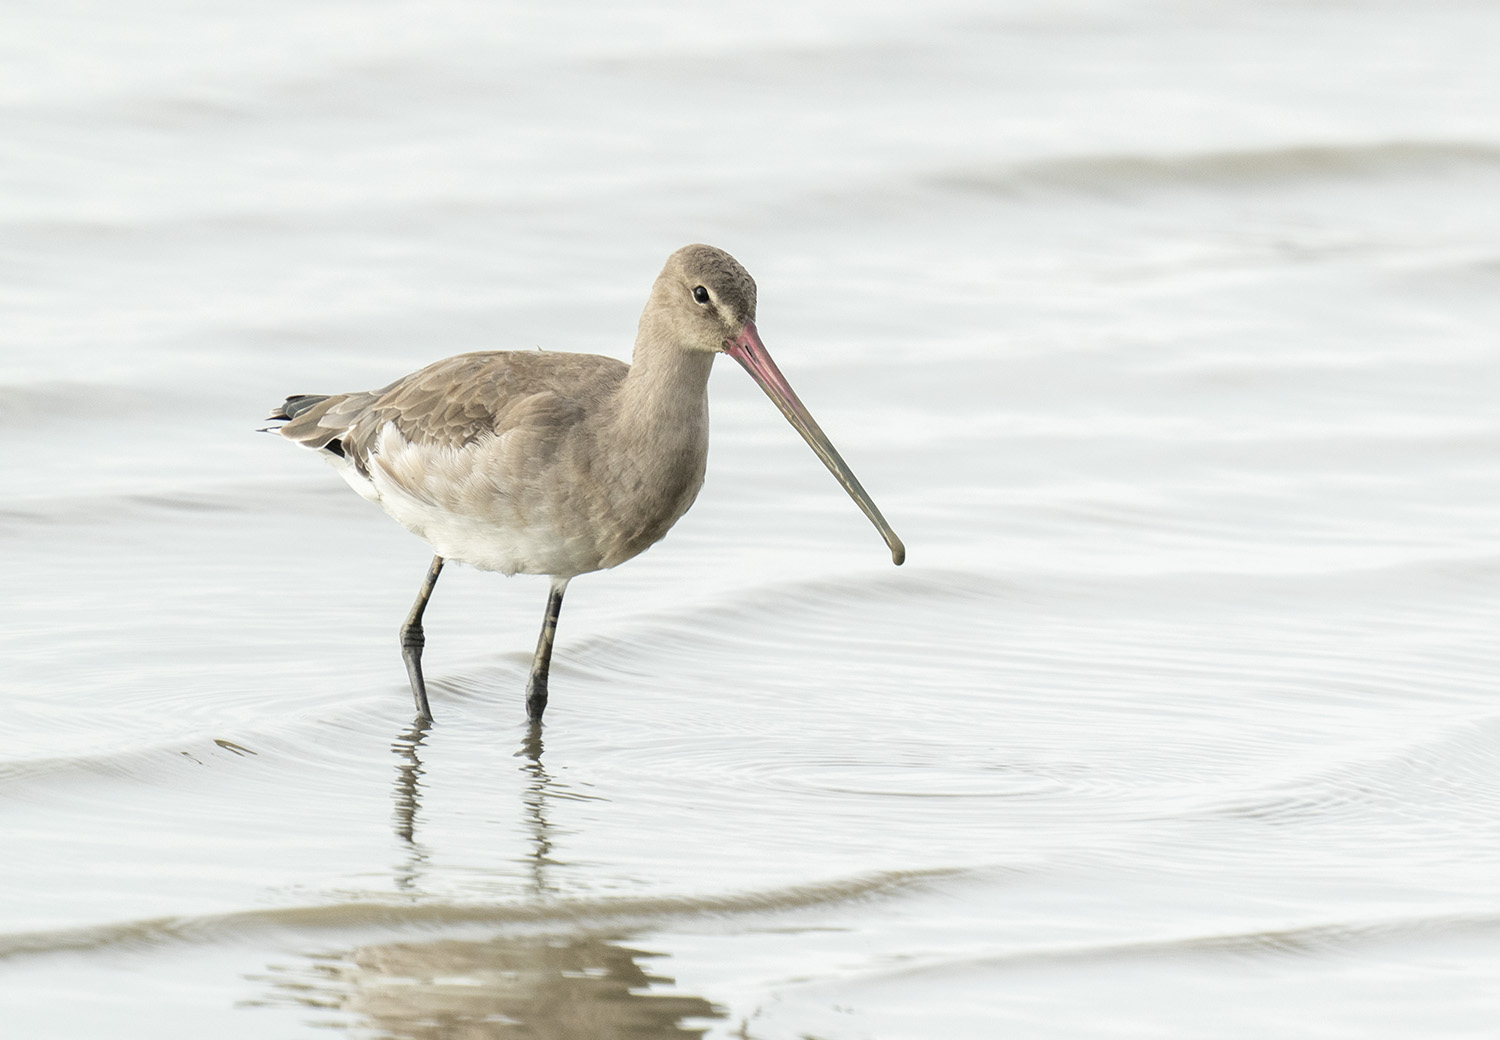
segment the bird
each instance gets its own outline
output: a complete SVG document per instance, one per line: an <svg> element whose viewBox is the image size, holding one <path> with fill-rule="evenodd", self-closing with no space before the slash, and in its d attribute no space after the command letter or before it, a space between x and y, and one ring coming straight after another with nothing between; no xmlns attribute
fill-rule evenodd
<svg viewBox="0 0 1500 1040"><path fill-rule="evenodd" d="M546 707L552 647L564 593L573 577L621 565L663 538L694 502L705 478L709 435L707 384L714 359L723 352L739 363L766 393L879 531L898 566L905 560L905 546L785 379L761 341L756 324L757 283L740 263L722 249L695 243L672 252L651 288L637 331L631 363L601 355L540 350L472 352L443 359L373 391L336 394L296 394L274 409L264 429L321 454L354 490L429 544L434 554L414 604L400 628L401 651L419 718L433 719L422 667L424 612L446 562L457 561L485 571L546 575L550 580L546 608L525 691L527 719L539 725Z"/></svg>

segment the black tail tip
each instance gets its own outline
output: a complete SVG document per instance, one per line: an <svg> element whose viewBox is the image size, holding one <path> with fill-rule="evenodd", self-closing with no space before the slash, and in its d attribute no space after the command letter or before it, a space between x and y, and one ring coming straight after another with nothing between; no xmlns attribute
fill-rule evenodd
<svg viewBox="0 0 1500 1040"><path fill-rule="evenodd" d="M327 399L327 395L298 394L290 396L268 416L266 421L288 421L295 418L320 402Z"/></svg>

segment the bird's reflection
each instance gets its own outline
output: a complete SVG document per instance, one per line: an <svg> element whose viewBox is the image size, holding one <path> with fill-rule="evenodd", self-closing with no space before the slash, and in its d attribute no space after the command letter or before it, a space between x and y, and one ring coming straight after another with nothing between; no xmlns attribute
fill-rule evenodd
<svg viewBox="0 0 1500 1040"><path fill-rule="evenodd" d="M674 980L649 972L642 962L659 955L622 945L617 936L577 935L564 938L529 936L475 941L451 939L366 945L298 967L273 968L271 999L259 1003L317 1008L323 1022L335 1008L356 1016L364 1027L392 1040L441 1040L457 1036L480 1040L593 1040L628 1037L632 1040L684 1040L701 1037L708 1027L693 1022L724 1017L724 1011L699 997L649 991Z"/></svg>
<svg viewBox="0 0 1500 1040"><path fill-rule="evenodd" d="M252 1003L304 1007L329 1024L328 1012L338 1010L354 1016L359 1024L393 1040L431 1040L459 1036L485 1040L595 1040L604 1036L636 1040L684 1040L702 1037L707 1026L692 1023L724 1018L724 1011L703 998L660 991L675 980L647 970L646 961L663 956L631 947L625 935L600 933L539 934L533 926L524 933L478 940L450 938L373 943L270 968L268 998ZM430 854L420 837L425 771L421 760L431 723L419 717L391 746L399 761L394 792L393 829L407 856L396 872L397 888L414 895L419 892ZM544 764L541 725L530 724L515 755L525 778L520 811L531 845L525 858L533 902L557 899L558 888L548 875L556 866L548 802L558 794Z"/></svg>

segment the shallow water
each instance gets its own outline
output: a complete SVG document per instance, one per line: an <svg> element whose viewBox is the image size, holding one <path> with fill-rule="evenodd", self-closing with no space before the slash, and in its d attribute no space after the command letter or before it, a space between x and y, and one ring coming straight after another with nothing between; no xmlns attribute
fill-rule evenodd
<svg viewBox="0 0 1500 1040"><path fill-rule="evenodd" d="M779 15L756 6L114 5L75 2L9 10L0 47L0 540L5 554L0 792L0 1013L15 1036L719 1037L723 1038L1487 1036L1500 1010L1500 548L1500 418L1500 70L1489 54L1500 14L1484 4L801 4ZM449 568L427 614L434 726L415 727L394 634L426 567L427 550L293 446L251 432L285 393L366 388L463 349L542 346L626 355L644 294L667 252L690 240L728 247L758 278L766 343L910 548L902 569L807 449L735 365L713 379L714 445L704 494L665 542L620 569L574 582L562 616L546 730L527 733L520 698L546 583Z"/></svg>

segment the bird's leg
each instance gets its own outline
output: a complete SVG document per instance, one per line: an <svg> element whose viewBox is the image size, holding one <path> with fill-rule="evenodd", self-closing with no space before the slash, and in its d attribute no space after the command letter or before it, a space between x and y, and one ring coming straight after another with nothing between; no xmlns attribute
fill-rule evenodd
<svg viewBox="0 0 1500 1040"><path fill-rule="evenodd" d="M552 577L545 617L533 660L531 672L527 687L526 706L528 718L535 723L540 721L548 701L548 676L556 626L564 593L570 579Z"/></svg>
<svg viewBox="0 0 1500 1040"><path fill-rule="evenodd" d="M401 646L418 714L423 719L432 720L421 667L421 656L425 641L422 625L422 618L433 589L444 564L444 560L440 555L434 557L417 598L400 631Z"/></svg>

